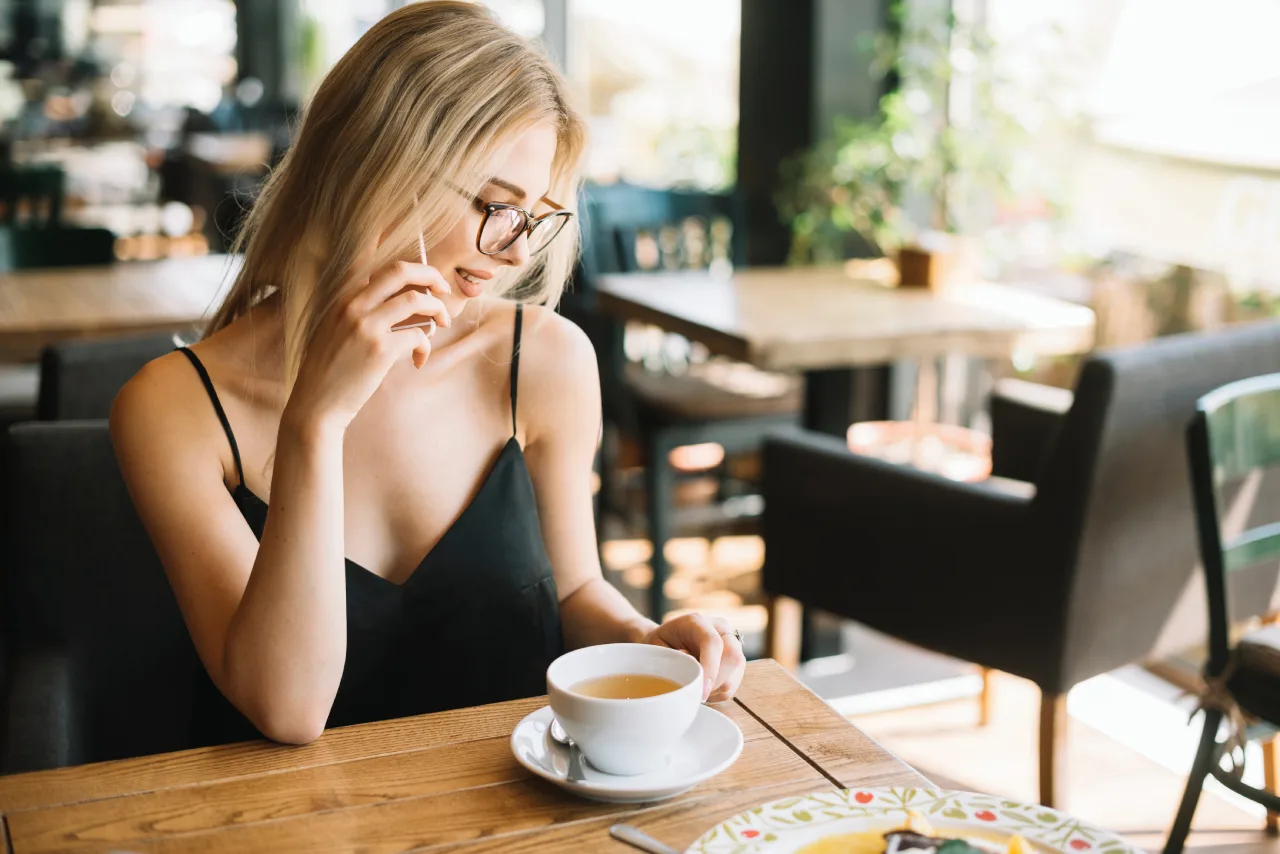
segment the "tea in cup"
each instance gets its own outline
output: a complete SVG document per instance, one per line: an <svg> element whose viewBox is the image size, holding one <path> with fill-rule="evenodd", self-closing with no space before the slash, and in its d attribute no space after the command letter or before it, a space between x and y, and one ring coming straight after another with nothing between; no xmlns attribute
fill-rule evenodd
<svg viewBox="0 0 1280 854"><path fill-rule="evenodd" d="M561 725L581 749L592 766L606 773L627 776L647 773L663 766L677 743L693 723L702 699L703 671L698 661L686 653L656 645L619 643L587 647L561 655L548 667L547 682L550 705Z"/></svg>

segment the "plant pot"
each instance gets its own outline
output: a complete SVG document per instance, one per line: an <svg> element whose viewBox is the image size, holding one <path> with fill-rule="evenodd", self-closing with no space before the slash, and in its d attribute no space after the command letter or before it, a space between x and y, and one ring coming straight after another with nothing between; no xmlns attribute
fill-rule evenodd
<svg viewBox="0 0 1280 854"><path fill-rule="evenodd" d="M917 243L905 245L899 249L897 259L900 287L921 288L936 290L958 282L973 280L977 278L979 264L979 248L975 241L948 234L928 233Z"/></svg>
<svg viewBox="0 0 1280 854"><path fill-rule="evenodd" d="M941 286L945 280L944 268L948 265L946 257L943 253L928 250L915 246L904 246L899 249L897 260L900 287L935 289Z"/></svg>

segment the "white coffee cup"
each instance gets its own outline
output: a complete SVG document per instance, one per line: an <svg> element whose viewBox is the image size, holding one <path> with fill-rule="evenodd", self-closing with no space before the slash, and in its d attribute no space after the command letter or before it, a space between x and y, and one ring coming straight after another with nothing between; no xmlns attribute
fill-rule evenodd
<svg viewBox="0 0 1280 854"><path fill-rule="evenodd" d="M550 705L558 720L595 768L610 774L627 776L647 773L664 765L673 748L693 723L702 699L703 672L698 660L683 652L648 644L617 643L582 648L560 656L548 667L547 682ZM603 699L576 693L571 688L584 681L608 675L643 674L667 678L681 687L665 694L633 699Z"/></svg>

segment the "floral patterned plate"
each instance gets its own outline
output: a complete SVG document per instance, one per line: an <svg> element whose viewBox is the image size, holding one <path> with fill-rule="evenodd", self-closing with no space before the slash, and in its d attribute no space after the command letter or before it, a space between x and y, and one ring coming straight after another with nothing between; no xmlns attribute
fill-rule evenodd
<svg viewBox="0 0 1280 854"><path fill-rule="evenodd" d="M919 813L940 837L962 837L1001 844L1016 834L1029 842L1037 851L1065 854L1142 854L1140 850L1113 834L1088 825L1062 813L1041 806L1024 804L994 796L920 788L876 788L827 791L776 801L730 818L703 834L685 854L843 854L855 848L832 838L867 831L882 833L905 826L909 812Z"/></svg>

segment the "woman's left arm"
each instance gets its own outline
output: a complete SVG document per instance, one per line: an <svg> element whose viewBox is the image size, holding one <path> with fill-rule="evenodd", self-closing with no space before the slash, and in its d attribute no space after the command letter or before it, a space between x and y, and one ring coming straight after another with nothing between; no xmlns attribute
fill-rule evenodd
<svg viewBox="0 0 1280 854"><path fill-rule="evenodd" d="M706 678L703 695L713 703L729 699L739 686L746 666L742 650L727 621L694 613L672 618L660 626L638 613L618 590L603 578L598 554L592 506L591 473L600 435L601 415L600 388L594 347L577 326L547 309L531 307L526 309L526 332L521 352L519 414L525 433L525 454L535 489L543 537L554 572L566 645L571 648L610 642L646 642L684 650L701 660Z"/></svg>

